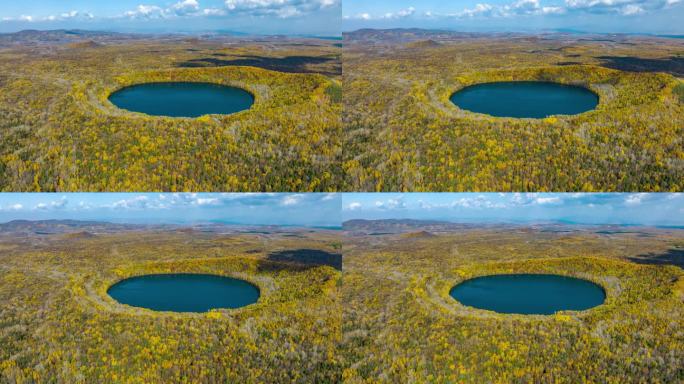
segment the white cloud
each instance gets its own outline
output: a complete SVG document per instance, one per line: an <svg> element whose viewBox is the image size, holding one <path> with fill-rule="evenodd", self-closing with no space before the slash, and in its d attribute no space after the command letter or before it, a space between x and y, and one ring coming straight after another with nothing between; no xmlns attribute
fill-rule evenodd
<svg viewBox="0 0 684 384"><path fill-rule="evenodd" d="M197 16L212 17L237 15L256 16L272 16L282 18L290 18L304 15L341 5L341 0L224 0L223 7L202 8L199 0L176 0L174 4L162 6L147 4L140 4L134 9L125 12L113 18L124 18L141 20L154 19L164 19L176 17L193 17ZM30 15L23 15L16 17L4 17L1 21L17 21L26 22L49 21L59 21L77 19L89 20L95 17L91 12L72 10L63 13L44 17L38 17ZM397 13L403 15L410 10Z"/></svg>
<svg viewBox="0 0 684 384"><path fill-rule="evenodd" d="M408 8L400 10L396 12L392 12L386 13L382 16L379 18L386 19L397 19L406 18L414 15L416 11L414 7L408 7ZM368 18L371 15L366 14Z"/></svg>
<svg viewBox="0 0 684 384"><path fill-rule="evenodd" d="M78 208L82 210L89 210L94 208L95 207L91 204L84 201L80 201L78 204Z"/></svg>
<svg viewBox="0 0 684 384"><path fill-rule="evenodd" d="M122 16L133 19L147 19L194 16L225 16L236 15L259 16L273 16L281 18L290 18L299 16L340 5L342 0L224 0L224 8L202 8L198 0L179 0L171 6L164 8L158 6L141 4L136 9L124 13Z"/></svg>
<svg viewBox="0 0 684 384"><path fill-rule="evenodd" d="M523 195L520 193L514 193L512 198L511 199L512 202L516 204L522 204L523 202Z"/></svg>
<svg viewBox="0 0 684 384"><path fill-rule="evenodd" d="M30 22L36 21L37 19L30 15L21 15L17 17L4 17L3 16L2 21L9 22L13 21Z"/></svg>
<svg viewBox="0 0 684 384"><path fill-rule="evenodd" d="M409 8L402 10L396 13L397 18L398 17L407 17L413 15L415 12L415 8L413 7L409 7Z"/></svg>
<svg viewBox="0 0 684 384"><path fill-rule="evenodd" d="M683 0L565 0L563 4L548 4L546 0L517 0L510 3L501 5L495 5L487 3L477 3L473 8L465 8L459 11L448 13L439 13L428 10L422 12L422 16L426 18L454 18L458 19L475 18L507 18L523 16L554 15L559 15L572 12L579 13L611 13L629 16L640 14L656 10L666 9ZM405 17L414 16L416 12L415 8L411 7L401 11L387 13L380 15L372 15L368 13L360 13L354 16L345 16L346 19L369 20L395 19Z"/></svg>
<svg viewBox="0 0 684 384"><path fill-rule="evenodd" d="M538 197L533 201L537 204L543 205L544 204L553 204L561 202L561 199L558 197Z"/></svg>
<svg viewBox="0 0 684 384"><path fill-rule="evenodd" d="M523 206L535 204L537 203L537 199L540 197L539 193L514 193L512 198L510 200L511 203L516 206ZM543 196L542 199L543 202Z"/></svg>
<svg viewBox="0 0 684 384"><path fill-rule="evenodd" d="M340 200L337 194L274 194L266 193L244 194L196 193L161 194L116 194L94 194L83 197L69 194L55 196L47 194L36 197L0 196L0 212L4 220L8 217L33 219L50 218L77 218L79 212L86 213L88 218L99 217L124 217L128 215L145 218L158 215L180 221L187 220L191 221L201 217L232 219L236 214L249 217L253 214L265 218L271 217L297 221L306 217L319 217L326 223L333 223L339 218Z"/></svg>
<svg viewBox="0 0 684 384"><path fill-rule="evenodd" d="M80 18L83 19L93 19L94 15L93 14L89 12L85 12L77 11L74 10L69 12L60 14L57 18L59 20L67 20Z"/></svg>
<svg viewBox="0 0 684 384"><path fill-rule="evenodd" d="M557 204L562 203L565 198L568 198L576 200L584 197L583 194L564 194L553 196L541 193L514 193L509 201L514 206L527 206L534 205Z"/></svg>
<svg viewBox="0 0 684 384"><path fill-rule="evenodd" d="M212 195L202 195L195 193L175 193L173 194L160 194L157 200L149 200L148 207L164 209L170 208L176 206L213 206L222 204L222 199Z"/></svg>
<svg viewBox="0 0 684 384"><path fill-rule="evenodd" d="M134 10L125 12L123 16L133 19L147 19L162 18L166 17L166 11L162 8L158 6L150 5L140 5Z"/></svg>
<svg viewBox="0 0 684 384"><path fill-rule="evenodd" d="M113 203L110 207L116 209L143 209L148 208L149 198L146 196L141 195L130 198L126 199L122 199Z"/></svg>
<svg viewBox="0 0 684 384"><path fill-rule="evenodd" d="M307 14L331 7L338 6L341 0L225 0L225 6L229 13L242 13L249 14L253 16L275 16L281 18L289 18Z"/></svg>
<svg viewBox="0 0 684 384"><path fill-rule="evenodd" d="M459 13L454 16L467 17L509 17L525 15L556 14L563 13L563 9L559 7L542 7L539 0L518 0L512 3L499 6L497 6L484 3L485 4L477 4L473 9L466 9Z"/></svg>
<svg viewBox="0 0 684 384"><path fill-rule="evenodd" d="M195 200L195 204L200 206L211 205L218 205L220 202L220 200L216 198L198 198Z"/></svg>
<svg viewBox="0 0 684 384"><path fill-rule="evenodd" d="M352 202L347 205L346 209L351 211L359 209L362 207L362 204L358 202Z"/></svg>
<svg viewBox="0 0 684 384"><path fill-rule="evenodd" d="M46 203L39 203L35 206L34 210L47 210L62 209L66 207L68 203L66 196L62 196L60 199Z"/></svg>
<svg viewBox="0 0 684 384"><path fill-rule="evenodd" d="M637 194L632 194L628 195L625 199L625 204L628 205L637 205L641 204L643 200L647 197L647 193L635 193Z"/></svg>
<svg viewBox="0 0 684 384"><path fill-rule="evenodd" d="M453 15L457 17L467 17L488 16L492 16L494 13L494 7L489 4L484 4L478 3L474 8L466 9Z"/></svg>
<svg viewBox="0 0 684 384"><path fill-rule="evenodd" d="M63 13L59 16L64 19L72 18L76 17L79 13L78 11L70 11L72 12Z"/></svg>
<svg viewBox="0 0 684 384"><path fill-rule="evenodd" d="M491 200L485 195L479 195L475 197L464 197L456 200L451 203L451 207L454 208L460 207L461 208L478 209L487 208L485 209L500 208L504 208L507 206L504 204L499 202L495 202Z"/></svg>
<svg viewBox="0 0 684 384"><path fill-rule="evenodd" d="M226 15L226 11L224 9L212 8L207 8L202 10L202 14L206 16L222 16Z"/></svg>
<svg viewBox="0 0 684 384"><path fill-rule="evenodd" d="M519 0L514 3L504 6L503 10L505 14L519 15L523 14L536 14L540 13L541 9L540 5L539 0Z"/></svg>
<svg viewBox="0 0 684 384"><path fill-rule="evenodd" d="M655 10L665 9L679 2L681 0L565 0L566 9L583 12L603 14L608 13L614 13L629 16L643 13Z"/></svg>
<svg viewBox="0 0 684 384"><path fill-rule="evenodd" d="M294 194L290 195L287 195L282 199L281 204L285 206L290 206L299 204L303 198L303 195L299 194Z"/></svg>
<svg viewBox="0 0 684 384"><path fill-rule="evenodd" d="M376 208L381 209L402 209L406 207L402 197L400 197L393 199L391 198L386 201L376 201L375 204Z"/></svg>
<svg viewBox="0 0 684 384"><path fill-rule="evenodd" d="M335 197L335 194L327 194L323 197L304 194L244 193L224 193L218 194L212 193L208 194L200 193L172 193L174 194L141 195L119 200L111 204L105 204L99 208L130 209L171 209L183 207L209 207L250 206L254 207L268 205L287 207L306 204L317 204L323 201L328 201Z"/></svg>
<svg viewBox="0 0 684 384"><path fill-rule="evenodd" d="M12 204L2 207L0 207L0 211L18 211L23 209L24 207L23 205L19 203L14 203L16 204Z"/></svg>
<svg viewBox="0 0 684 384"><path fill-rule="evenodd" d="M637 5L632 4L628 4L622 8L620 12L624 15L634 15L642 13L644 13L644 9Z"/></svg>
<svg viewBox="0 0 684 384"><path fill-rule="evenodd" d="M542 7L541 9L541 13L545 15L563 14L566 13L566 9L561 7Z"/></svg>
<svg viewBox="0 0 684 384"><path fill-rule="evenodd" d="M41 17L30 15L23 15L16 17L3 17L1 21L12 22L10 21L29 22L41 22L73 20L77 19L84 20L89 20L95 17L92 13L88 12L72 10L73 11L64 12L60 14L56 15L52 15Z"/></svg>
<svg viewBox="0 0 684 384"><path fill-rule="evenodd" d="M200 9L199 1L195 0L182 0L175 4L169 8L176 14L180 16L198 13Z"/></svg>

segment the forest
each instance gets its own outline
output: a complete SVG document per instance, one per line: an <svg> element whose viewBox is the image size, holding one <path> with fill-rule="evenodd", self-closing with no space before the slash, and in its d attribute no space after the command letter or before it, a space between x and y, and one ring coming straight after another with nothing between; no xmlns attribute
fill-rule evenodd
<svg viewBox="0 0 684 384"><path fill-rule="evenodd" d="M345 191L680 191L684 186L684 86L681 80L684 75L681 58L684 53L684 40L629 36L593 36L554 34L537 35L475 34L405 30L363 30L345 34L344 61L344 151ZM556 115L542 119L502 118L462 110L448 100L453 93L469 85L497 81L545 81L587 87L600 97L597 109L576 115Z"/></svg>
<svg viewBox="0 0 684 384"><path fill-rule="evenodd" d="M345 223L344 288L341 292L344 307L341 350L344 383L395 383L399 382L462 383L675 383L684 380L684 273L681 256L684 252L684 230L673 229L560 226L479 225L452 227L410 225L399 231L395 225L383 227L380 220L371 229L350 221ZM585 311L562 311L552 315L510 315L464 306L449 295L450 288L462 281L477 276L511 273L538 273L570 276L592 281L603 287L607 297L603 304Z"/></svg>
<svg viewBox="0 0 684 384"><path fill-rule="evenodd" d="M130 37L99 37L97 41L87 40L54 43L36 42L0 46L0 191L333 191L341 186L341 48L332 41L313 39L222 39ZM131 84L166 81L207 82L241 87L252 93L257 100L250 110L230 115L207 115L196 119L155 117L118 109L107 98L112 92Z"/></svg>
<svg viewBox="0 0 684 384"><path fill-rule="evenodd" d="M340 238L336 231L322 230L256 231L226 234L225 228L220 231L201 231L191 228L127 228L105 230L81 229L61 233L42 234L15 229L0 235L0 383L161 383L178 382L206 383L229 382L252 383L331 383L340 381L341 367L336 349L340 341L341 310L337 294L342 279L339 270L313 260L298 259L298 255L339 255ZM107 295L107 287L124 278L143 274L172 272L206 273L237 277L251 282L259 287L262 295L257 303L237 309L214 310L204 313L157 312L120 304Z"/></svg>

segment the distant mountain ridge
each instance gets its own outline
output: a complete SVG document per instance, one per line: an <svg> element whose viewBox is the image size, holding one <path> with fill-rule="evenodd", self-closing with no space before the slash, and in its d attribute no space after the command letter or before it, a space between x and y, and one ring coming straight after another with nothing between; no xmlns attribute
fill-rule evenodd
<svg viewBox="0 0 684 384"><path fill-rule="evenodd" d="M602 234L625 233L639 233L645 230L679 230L684 229L682 226L654 226L631 224L591 224L577 223L566 220L560 220L545 222L514 223L499 222L463 223L435 220L399 219L380 219L374 220L354 219L343 222L343 229L352 234L372 234L377 235L381 234L422 233L448 232L486 228L490 229L495 228L518 228L526 231L559 232L588 231Z"/></svg>
<svg viewBox="0 0 684 384"><path fill-rule="evenodd" d="M511 31L487 31L471 32L443 29L400 28L380 29L365 28L342 33L346 42L363 43L406 44L432 40L432 43L424 43L429 46L445 42L462 39L512 38L531 39L535 38L552 39L566 39L595 40L604 41L607 37L612 41L624 41L634 37L655 38L684 38L680 35L660 35L644 33L605 33L591 32L569 29L553 29L523 32Z"/></svg>
<svg viewBox="0 0 684 384"><path fill-rule="evenodd" d="M187 38L192 36L210 39L219 39L223 38L249 40L286 40L290 39L299 40L315 39L328 40L339 40L343 38L334 36L270 35L258 35L229 30L224 30L188 32L161 32L157 33L143 32L139 33L129 32L100 31L73 29L40 30L28 29L16 32L0 33L0 46L35 45L39 46L46 45L76 44L81 43L87 46L93 46L109 42L115 42L150 39L173 40Z"/></svg>
<svg viewBox="0 0 684 384"><path fill-rule="evenodd" d="M121 34L116 32L94 31L80 30L76 29L72 30L67 29L47 30L34 30L30 29L9 33L0 33L0 40L7 41L24 41L47 42L53 42L60 41L69 42L106 37L124 36L127 34Z"/></svg>
<svg viewBox="0 0 684 384"><path fill-rule="evenodd" d="M144 227L140 225L126 224L117 224L99 221L61 220L38 220L34 221L28 220L15 220L4 223L0 223L0 233L27 233L50 234L81 232L106 232L138 229Z"/></svg>
<svg viewBox="0 0 684 384"><path fill-rule="evenodd" d="M443 40L452 40L455 38L480 38L488 36L488 34L478 33L458 32L454 31L411 28L377 29L370 29L366 28L357 30L352 32L345 32L343 35L345 40L373 42L377 41L401 43L406 43L424 40L432 40L436 42Z"/></svg>
<svg viewBox="0 0 684 384"><path fill-rule="evenodd" d="M260 235L291 233L302 233L324 231L333 231L341 229L336 227L313 227L266 225L257 225L210 222L181 224L166 223L154 224L116 223L101 221L95 221L64 219L65 220L53 219L49 220L14 220L4 223L0 223L0 235L36 235L73 234L79 237L100 233L112 233L130 231L174 231L190 233L244 233Z"/></svg>
<svg viewBox="0 0 684 384"><path fill-rule="evenodd" d="M414 232L430 232L444 230L460 230L471 227L474 225L453 223L445 221L429 220L401 219L371 220L355 219L343 222L343 230L350 232L376 234L384 234Z"/></svg>

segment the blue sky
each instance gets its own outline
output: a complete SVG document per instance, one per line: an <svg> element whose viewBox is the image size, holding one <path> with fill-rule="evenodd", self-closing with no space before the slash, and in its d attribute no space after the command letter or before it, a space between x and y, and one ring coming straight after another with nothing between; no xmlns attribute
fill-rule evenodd
<svg viewBox="0 0 684 384"><path fill-rule="evenodd" d="M343 220L358 219L403 219L440 220L474 223L528 223L558 221L581 224L632 224L652 226L684 226L684 194L648 193L610 193L602 194L580 193L552 193L532 194L509 193L505 194L493 193L427 193L393 194L353 193L343 195Z"/></svg>
<svg viewBox="0 0 684 384"><path fill-rule="evenodd" d="M579 193L506 194L492 193L358 193L333 194L315 193L296 194L288 193L257 193L253 194L235 193L163 193L2 193L0 197L0 222L22 219L30 220L61 219L94 220L135 223L171 223L186 224L216 221L238 224L319 226L339 226L343 220L402 218L480 223L527 223L560 221L583 224L627 224L671 226L684 226L684 194L650 193L611 193L601 194Z"/></svg>
<svg viewBox="0 0 684 384"><path fill-rule="evenodd" d="M284 34L339 35L341 28L341 0L118 0L114 1L94 0L0 0L0 32L12 32L24 29L78 29L132 32L186 32L226 30L258 34Z"/></svg>
<svg viewBox="0 0 684 384"><path fill-rule="evenodd" d="M483 32L501 31L532 32L543 30L570 29L588 32L615 33L635 33L684 34L684 0L454 0L450 1L438 0L343 0L343 30L348 31L364 28L386 28L411 27Z"/></svg>
<svg viewBox="0 0 684 384"><path fill-rule="evenodd" d="M274 194L261 193L255 194L235 193L183 193L179 194L137 193L70 193L64 194L42 193L1 193L0 198L0 223L18 219L31 220L60 219L93 220L132 223L168 223L187 224L214 221L236 224L320 226L341 226L341 194L312 193L304 194L278 193Z"/></svg>

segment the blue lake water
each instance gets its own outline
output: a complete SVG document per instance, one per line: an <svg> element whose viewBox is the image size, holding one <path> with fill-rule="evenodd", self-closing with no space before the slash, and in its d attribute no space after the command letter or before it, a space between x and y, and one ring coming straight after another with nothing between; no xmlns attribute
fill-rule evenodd
<svg viewBox="0 0 684 384"><path fill-rule="evenodd" d="M543 118L553 115L572 115L582 113L593 109L598 105L599 99L595 93L585 88L548 82L521 81L519 82L499 82L478 84L466 87L454 93L450 100L461 109L498 117L529 118Z"/></svg>
<svg viewBox="0 0 684 384"><path fill-rule="evenodd" d="M118 302L132 306L146 308L158 311L191 312L206 312L212 309L229 308L239 308L257 302L260 295L258 287L244 280L215 275L201 274L156 274L134 277L120 281L109 288L108 294Z"/></svg>
<svg viewBox="0 0 684 384"><path fill-rule="evenodd" d="M451 289L450 295L464 305L508 314L536 314L549 315L562 310L585 310L602 304L606 297L605 292L601 286L587 280L557 275L537 274L512 274L510 275L494 275L480 277L464 281Z"/></svg>
<svg viewBox="0 0 684 384"><path fill-rule="evenodd" d="M169 82L171 83L152 83L142 84L126 87L111 94L109 100L119 108L154 116L187 117L193 118L209 114L230 114L249 109L254 103L254 96L245 90L239 88L207 83Z"/></svg>

